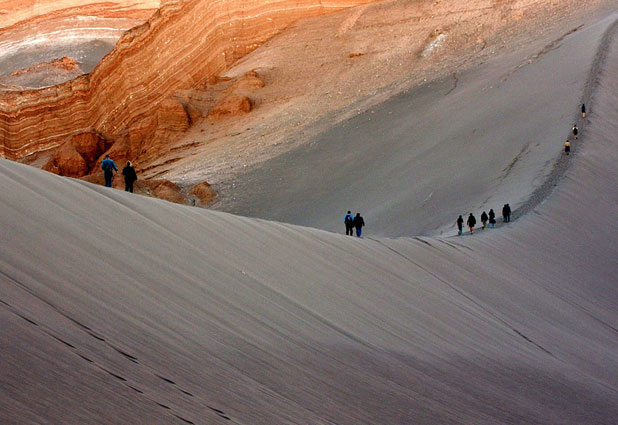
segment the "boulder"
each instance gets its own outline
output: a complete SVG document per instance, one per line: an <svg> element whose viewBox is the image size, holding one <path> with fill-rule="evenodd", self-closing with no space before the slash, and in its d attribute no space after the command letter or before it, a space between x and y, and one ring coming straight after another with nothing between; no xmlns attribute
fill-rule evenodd
<svg viewBox="0 0 618 425"><path fill-rule="evenodd" d="M90 168L87 162L81 154L76 150L71 141L67 141L60 146L54 153L51 159L44 165L43 169L59 175L71 177L80 177L86 175Z"/></svg>
<svg viewBox="0 0 618 425"><path fill-rule="evenodd" d="M246 114L252 110L253 105L250 99L246 96L241 96L233 93L226 96L209 112L208 117L211 118L221 118L227 116L236 116Z"/></svg>
<svg viewBox="0 0 618 425"><path fill-rule="evenodd" d="M189 202L187 198L181 192L181 188L177 185L169 181L165 180L154 180L156 181L146 182L152 184L150 191L151 196L171 202L182 204L188 204Z"/></svg>
<svg viewBox="0 0 618 425"><path fill-rule="evenodd" d="M196 185L192 189L189 194L195 197L198 201L198 205L204 206L212 203L216 195L215 191L208 182L203 182Z"/></svg>

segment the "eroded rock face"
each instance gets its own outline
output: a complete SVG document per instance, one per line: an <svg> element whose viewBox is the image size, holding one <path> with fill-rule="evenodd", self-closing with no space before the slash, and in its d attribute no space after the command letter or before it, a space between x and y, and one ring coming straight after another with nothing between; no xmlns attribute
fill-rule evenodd
<svg viewBox="0 0 618 425"><path fill-rule="evenodd" d="M53 87L33 90L5 90L0 93L0 154L10 159L21 159L38 152L55 149L64 144L70 136L92 131L102 135L106 139L116 141L113 149L120 157L137 155L160 142L149 138L153 130L155 134L182 131L189 123L185 110L183 118L177 105L170 103L177 91L197 86L227 69L240 58L260 45L294 21L304 17L313 16L368 2L372 0L334 0L327 2L316 0L295 1L285 0L266 2L255 0L232 0L225 2L216 2L209 0L182 0L166 3L144 24L125 33L114 48L91 73ZM233 108L243 111L249 108L250 99L244 99Z"/></svg>
<svg viewBox="0 0 618 425"><path fill-rule="evenodd" d="M47 164L42 168L53 173L71 177L80 177L85 175L89 172L89 167L86 161L77 151L70 141L67 141L56 150L53 156Z"/></svg>
<svg viewBox="0 0 618 425"><path fill-rule="evenodd" d="M45 164L44 169L53 173L65 176L74 177L81 177L92 172L100 161L102 154L107 150L109 143L98 135L93 133L83 133L72 137L61 145L54 153L50 160Z"/></svg>

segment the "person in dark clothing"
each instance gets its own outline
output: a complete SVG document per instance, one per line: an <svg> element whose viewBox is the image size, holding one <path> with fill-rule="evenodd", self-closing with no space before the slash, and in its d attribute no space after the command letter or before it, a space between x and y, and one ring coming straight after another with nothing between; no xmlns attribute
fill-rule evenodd
<svg viewBox="0 0 618 425"><path fill-rule="evenodd" d="M572 132L575 139L577 140L578 133L578 129L577 124L574 124L572 128Z"/></svg>
<svg viewBox="0 0 618 425"><path fill-rule="evenodd" d="M476 225L476 219L471 212L467 220L467 224L470 229L470 233L473 234L475 223Z"/></svg>
<svg viewBox="0 0 618 425"><path fill-rule="evenodd" d="M510 206L508 203L504 205L502 212L503 218L506 223L510 222L511 210Z"/></svg>
<svg viewBox="0 0 618 425"><path fill-rule="evenodd" d="M585 118L586 116L586 108L585 104L582 104L581 109L582 118Z"/></svg>
<svg viewBox="0 0 618 425"><path fill-rule="evenodd" d="M104 172L105 184L106 187L112 187L113 176L114 174L114 169L117 173L118 168L112 159L107 154L101 164L101 168Z"/></svg>
<svg viewBox="0 0 618 425"><path fill-rule="evenodd" d="M458 230L458 234L460 237L463 233L463 224L464 220L460 214L456 222Z"/></svg>
<svg viewBox="0 0 618 425"><path fill-rule="evenodd" d="M362 231L362 227L366 225L365 224L364 220L361 216L359 212L354 218L353 222L354 226L356 229L356 233L357 237L361 237Z"/></svg>
<svg viewBox="0 0 618 425"><path fill-rule="evenodd" d="M490 228L494 228L496 222L495 217L495 213L492 208L491 210L490 208L489 214L488 212L489 222Z"/></svg>
<svg viewBox="0 0 618 425"><path fill-rule="evenodd" d="M344 221L346 229L346 235L353 236L354 224L354 218L350 211L348 211L344 218Z"/></svg>
<svg viewBox="0 0 618 425"><path fill-rule="evenodd" d="M483 211L481 216L482 228L485 229L486 227L487 222L489 218L485 211Z"/></svg>
<svg viewBox="0 0 618 425"><path fill-rule="evenodd" d="M569 140L566 140L564 146L564 150L566 155L569 155L570 151L570 149L571 145Z"/></svg>
<svg viewBox="0 0 618 425"><path fill-rule="evenodd" d="M133 193L133 186L134 182L138 179L135 170L130 161L127 161L126 166L123 168L122 173L124 177L125 183L125 191Z"/></svg>

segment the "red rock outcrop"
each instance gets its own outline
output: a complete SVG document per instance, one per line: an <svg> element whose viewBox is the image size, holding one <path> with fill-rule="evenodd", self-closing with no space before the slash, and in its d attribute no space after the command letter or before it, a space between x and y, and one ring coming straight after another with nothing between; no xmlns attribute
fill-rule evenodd
<svg viewBox="0 0 618 425"><path fill-rule="evenodd" d="M177 185L169 181L165 180L151 180L145 183L150 186L150 195L160 199L163 199L172 202L182 204L188 204L189 202L186 196L181 193L181 188Z"/></svg>
<svg viewBox="0 0 618 425"><path fill-rule="evenodd" d="M50 159L42 168L46 170L58 174L71 177L80 177L84 176L93 170L97 165L98 160L108 147L109 143L98 135L93 133L83 133L72 137L60 146L54 153Z"/></svg>
<svg viewBox="0 0 618 425"><path fill-rule="evenodd" d="M43 68L53 68L68 71L72 71L78 69L78 66L74 58L69 58L65 56L61 58L35 65L26 69L22 69L12 72L11 75L12 77L27 73L36 72Z"/></svg>
<svg viewBox="0 0 618 425"><path fill-rule="evenodd" d="M34 90L6 90L0 93L0 155L12 159L21 159L38 152L57 148L75 135L93 131L120 144L114 150L132 156L149 148L153 141L148 137L161 129L161 121L169 123L162 125L164 131L182 131L183 121L161 119L169 113L177 117L179 109L169 103L175 92L202 84L211 77L220 74L239 59L300 18L317 15L368 2L373 0L305 0L301 1L279 0L266 3L258 0L231 0L223 2L208 0L181 0L166 3L144 24L125 33L113 49L91 73L53 87Z"/></svg>
<svg viewBox="0 0 618 425"><path fill-rule="evenodd" d="M207 117L214 118L220 118L226 116L230 116L241 115L250 112L253 106L251 100L246 96L242 96L232 93L223 98L209 113Z"/></svg>
<svg viewBox="0 0 618 425"><path fill-rule="evenodd" d="M42 168L48 171L58 174L71 177L80 177L86 175L90 168L85 159L81 156L70 142L66 142L56 150L50 161Z"/></svg>
<svg viewBox="0 0 618 425"><path fill-rule="evenodd" d="M213 201L216 196L216 192L208 182L201 182L193 187L189 194L197 198L198 205L204 206L209 204Z"/></svg>

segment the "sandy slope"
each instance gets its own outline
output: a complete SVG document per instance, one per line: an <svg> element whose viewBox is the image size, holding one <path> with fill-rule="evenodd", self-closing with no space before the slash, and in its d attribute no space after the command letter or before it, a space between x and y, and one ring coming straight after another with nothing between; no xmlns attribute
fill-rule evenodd
<svg viewBox="0 0 618 425"><path fill-rule="evenodd" d="M367 231L376 236L404 236L454 232L454 222L458 215L473 212L479 217L483 209L499 211L506 202L517 208L529 197L531 189L540 186L551 171L574 122L600 37L618 15L611 15L606 19L582 24L576 22L509 54L498 55L480 67L399 95L317 136L308 144L263 164L229 182L222 201L215 208L240 214L287 222L341 232L343 216L348 209L362 212L368 224Z"/></svg>
<svg viewBox="0 0 618 425"><path fill-rule="evenodd" d="M1 160L0 271L1 356L0 407L3 423L78 423L399 424L613 424L618 413L618 348L617 233L618 209L616 160L618 47L615 37L594 94L594 109L569 171L547 202L510 226L464 238L356 239L317 230L174 205L55 176L18 164Z"/></svg>

